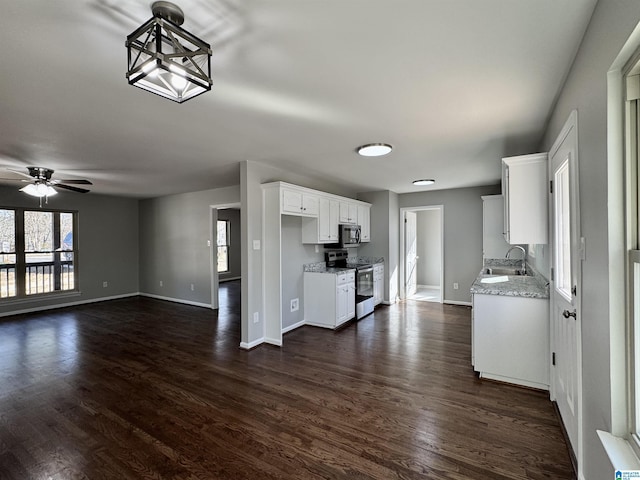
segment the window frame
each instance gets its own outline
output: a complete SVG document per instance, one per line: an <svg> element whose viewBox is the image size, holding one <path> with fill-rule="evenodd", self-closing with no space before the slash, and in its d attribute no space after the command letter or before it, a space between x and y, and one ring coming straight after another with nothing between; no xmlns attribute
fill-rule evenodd
<svg viewBox="0 0 640 480"><path fill-rule="evenodd" d="M226 219L217 219L216 228L216 268L218 273L230 273L230 239L229 241L230 233L230 220ZM221 270L218 268L219 264L219 259L218 261L220 250L221 248L226 249L226 270ZM221 223L225 223L225 244L220 244L218 241L218 236L219 226Z"/></svg>
<svg viewBox="0 0 640 480"><path fill-rule="evenodd" d="M14 212L14 223L15 245L13 255L15 255L15 296L0 297L0 305L29 302L34 300L75 295L80 292L79 281L78 218L78 211L70 209L38 209L31 207L0 206L0 210L9 210ZM25 243L25 212L52 213L52 231L53 237L51 250L46 250L35 252L27 251ZM27 255L34 253L51 253L53 259L50 266L54 268L53 279L54 286L49 292L27 293L27 268L31 265L27 261ZM72 249L62 250L63 239L61 237L61 214L72 214ZM64 253L72 253L72 268L73 288L62 289L63 282L62 277L62 271L55 272L57 268L62 268L62 264L69 264L67 260L62 260ZM59 243L59 248L55 247ZM60 288L56 289L57 284Z"/></svg>

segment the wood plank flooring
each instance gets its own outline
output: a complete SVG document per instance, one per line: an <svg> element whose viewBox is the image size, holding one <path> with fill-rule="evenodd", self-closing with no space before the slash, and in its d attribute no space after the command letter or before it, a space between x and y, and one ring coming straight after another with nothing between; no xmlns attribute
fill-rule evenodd
<svg viewBox="0 0 640 480"><path fill-rule="evenodd" d="M240 349L238 282L222 285L220 312L139 297L0 319L0 479L457 479L573 479L567 449L551 404L544 393L477 379L470 365L470 309L463 307L411 301L380 309L358 323L337 332L305 326L286 335L283 348L263 346L248 352Z"/></svg>

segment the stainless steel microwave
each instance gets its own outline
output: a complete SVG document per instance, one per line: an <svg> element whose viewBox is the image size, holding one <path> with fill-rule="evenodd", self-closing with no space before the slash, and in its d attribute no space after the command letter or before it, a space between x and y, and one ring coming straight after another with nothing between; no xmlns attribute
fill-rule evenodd
<svg viewBox="0 0 640 480"><path fill-rule="evenodd" d="M361 236L361 228L359 225L343 224L339 224L339 243L341 248L356 247L360 244Z"/></svg>

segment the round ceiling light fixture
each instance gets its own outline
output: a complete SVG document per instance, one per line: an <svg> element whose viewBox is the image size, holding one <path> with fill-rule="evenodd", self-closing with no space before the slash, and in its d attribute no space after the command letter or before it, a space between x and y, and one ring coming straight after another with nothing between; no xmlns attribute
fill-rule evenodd
<svg viewBox="0 0 640 480"><path fill-rule="evenodd" d="M370 157L387 155L391 152L393 147L391 145L384 143L373 143L359 146L356 150L359 155L364 156Z"/></svg>
<svg viewBox="0 0 640 480"><path fill-rule="evenodd" d="M435 183L435 180L433 179L417 179L419 180L414 180L412 183L417 186L426 186L431 185Z"/></svg>

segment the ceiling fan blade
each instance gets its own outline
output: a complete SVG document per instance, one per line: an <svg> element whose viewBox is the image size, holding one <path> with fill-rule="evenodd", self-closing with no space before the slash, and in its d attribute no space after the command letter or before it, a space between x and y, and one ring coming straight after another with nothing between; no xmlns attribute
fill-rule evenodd
<svg viewBox="0 0 640 480"><path fill-rule="evenodd" d="M52 185L56 188L60 188L80 193L87 193L91 191L87 189L86 189L63 184L54 184Z"/></svg>
<svg viewBox="0 0 640 480"><path fill-rule="evenodd" d="M33 177L29 174L16 169L10 168L6 168L6 170L18 175L19 175L32 179Z"/></svg>
<svg viewBox="0 0 640 480"><path fill-rule="evenodd" d="M28 180L24 179L10 178L4 177L0 177L0 181L6 181L23 182L28 182Z"/></svg>
<svg viewBox="0 0 640 480"><path fill-rule="evenodd" d="M91 181L84 179L63 179L59 180L55 179L57 180L51 180L52 185L53 184L62 184L60 183L69 184L93 185Z"/></svg>

